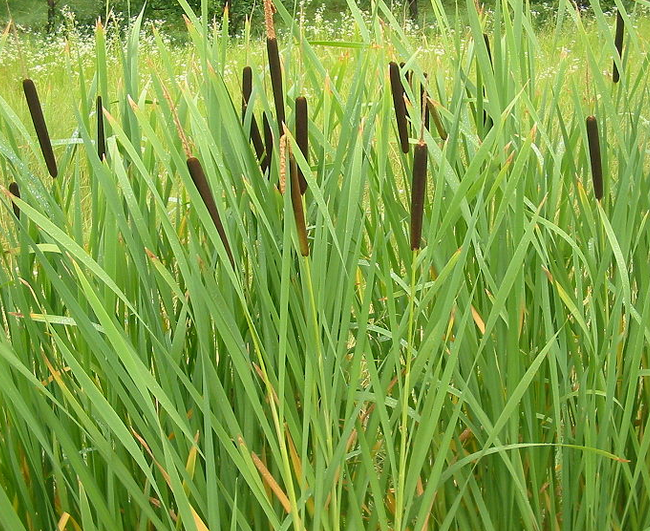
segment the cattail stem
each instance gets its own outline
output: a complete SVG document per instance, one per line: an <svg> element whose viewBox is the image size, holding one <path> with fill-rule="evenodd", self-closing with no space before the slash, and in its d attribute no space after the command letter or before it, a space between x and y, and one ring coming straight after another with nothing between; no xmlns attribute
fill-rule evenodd
<svg viewBox="0 0 650 531"><path fill-rule="evenodd" d="M23 80L23 88L28 107L32 118L33 123L41 149L45 161L50 175L55 179L58 174L58 170L45 120L37 91L34 82L30 79Z"/></svg>
<svg viewBox="0 0 650 531"><path fill-rule="evenodd" d="M412 183L411 204L411 250L421 249L421 237L423 220L424 200L426 193L427 163L427 144L421 139L414 151L414 157Z"/></svg>
<svg viewBox="0 0 650 531"><path fill-rule="evenodd" d="M624 20L620 12L617 9L617 15L615 35L615 46L618 57L621 62L622 60L623 49L624 31ZM615 59L613 62L613 82L618 83L620 79L620 74Z"/></svg>
<svg viewBox="0 0 650 531"><path fill-rule="evenodd" d="M401 148L403 153L408 153L409 149L409 145L407 129L406 108L404 100L404 89L400 77L400 73L399 66L394 62L389 62L389 68L390 80L397 125Z"/></svg>
<svg viewBox="0 0 650 531"><path fill-rule="evenodd" d="M273 38L267 38L267 48L269 65L272 88L274 100L279 131L283 131L283 125L285 121L284 99L283 92L282 73L277 40L274 36Z"/></svg>
<svg viewBox="0 0 650 531"><path fill-rule="evenodd" d="M9 186L9 190L11 194L17 198L21 197L18 184L16 182L12 182ZM20 210L17 204L12 200L12 203L13 211L17 219L20 219Z"/></svg>
<svg viewBox="0 0 650 531"><path fill-rule="evenodd" d="M242 83L242 121L244 120L252 92L252 70L250 66L246 66L243 70ZM264 145L258 125L254 115L251 117L250 136L249 137L253 144L256 153L257 159L261 162L264 156ZM264 174L264 167L262 170Z"/></svg>
<svg viewBox="0 0 650 531"><path fill-rule="evenodd" d="M308 143L308 107L306 98L302 96L296 98L295 104L296 126L296 141L301 152L307 162L309 162ZM305 193L307 189L307 182L301 170L299 169L298 174L301 194Z"/></svg>
<svg viewBox="0 0 650 531"><path fill-rule="evenodd" d="M603 184L602 165L601 154L598 130L598 124L595 116L588 116L586 119L586 123L592 175L595 198L600 201L603 197Z"/></svg>
<svg viewBox="0 0 650 531"><path fill-rule="evenodd" d="M97 124L97 145L98 155L101 161L106 155L106 145L105 130L103 110L103 106L102 97L98 95L96 104Z"/></svg>
<svg viewBox="0 0 650 531"><path fill-rule="evenodd" d="M492 55L490 42L488 34L487 36L484 32L483 37L487 52L491 68L493 69L494 67L493 59Z"/></svg>
<svg viewBox="0 0 650 531"><path fill-rule="evenodd" d="M235 263L227 237L222 223L212 194L205 174L202 166L199 160L194 157L187 158L187 166L191 177L200 194L203 201L213 221L233 268L235 267Z"/></svg>
<svg viewBox="0 0 650 531"><path fill-rule="evenodd" d="M301 255L305 257L309 256L309 247L304 212L299 180L297 165L294 157L291 153L290 156L291 197L294 215L299 242L300 251Z"/></svg>

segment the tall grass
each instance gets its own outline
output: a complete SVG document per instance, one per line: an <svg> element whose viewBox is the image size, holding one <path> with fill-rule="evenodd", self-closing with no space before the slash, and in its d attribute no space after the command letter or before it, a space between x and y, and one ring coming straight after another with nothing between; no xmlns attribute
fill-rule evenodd
<svg viewBox="0 0 650 531"><path fill-rule="evenodd" d="M381 0L369 16L349 3L355 26L349 41L310 41L285 6L276 2L277 14L291 30L276 36L283 82L271 88L267 58L256 41L243 48L179 1L186 11L190 47L174 50L158 32L144 38L137 20L123 42L98 25L92 49L93 62L72 46L62 60L79 73L70 81L53 71L34 72L58 165L58 179L49 179L21 92L19 69L15 87L0 94L0 165L6 186L0 223L3 266L0 270L0 528L10 530L288 529L539 530L646 529L650 524L648 345L650 340L648 107L648 33L639 29L641 4L629 11L617 3L626 30L622 58L616 55L614 19L594 4L592 20L562 0L554 24L539 34L523 1L501 0L489 16L467 0L468 27L451 25L439 0L432 1L438 34L411 39ZM398 133L388 64L403 61L400 76L414 150L406 154ZM597 116L603 182L601 201L593 193L587 116ZM423 180L411 191L415 151L428 180L417 247L411 235L411 215L419 209ZM250 139L252 116L262 116L268 159L263 169ZM296 131L296 99L308 98L308 144ZM251 87L242 118L241 71L251 65ZM420 110L424 93L436 127L425 128ZM105 157L96 143L99 123L105 131ZM611 82L612 60L618 65L619 83ZM299 174L309 185L301 196Z"/></svg>

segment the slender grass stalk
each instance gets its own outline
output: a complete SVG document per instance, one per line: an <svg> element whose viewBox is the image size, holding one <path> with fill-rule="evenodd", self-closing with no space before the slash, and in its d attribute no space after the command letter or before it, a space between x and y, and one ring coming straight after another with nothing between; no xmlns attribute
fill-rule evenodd
<svg viewBox="0 0 650 531"><path fill-rule="evenodd" d="M400 144L403 153L409 153L408 125L407 127L406 107L404 100L404 89L400 77L400 70L398 64L394 62L389 62L389 71L391 88L397 125Z"/></svg>
<svg viewBox="0 0 650 531"><path fill-rule="evenodd" d="M229 243L217 208L205 174L201 162L195 157L189 157L187 160L187 166L191 177L200 194L207 209L213 221L233 268L235 268L235 263Z"/></svg>
<svg viewBox="0 0 650 531"><path fill-rule="evenodd" d="M41 149L45 161L50 175L55 179L58 174L57 163L53 151L50 138L35 84L32 79L23 79L23 86L24 93Z"/></svg>
<svg viewBox="0 0 650 531"><path fill-rule="evenodd" d="M102 97L97 95L96 105L97 125L97 149L98 155L101 161L106 155L106 140Z"/></svg>
<svg viewBox="0 0 650 531"><path fill-rule="evenodd" d="M602 162L597 120L595 116L587 116L586 122L590 160L592 172L592 178L595 198L599 201L603 198L603 183Z"/></svg>
<svg viewBox="0 0 650 531"><path fill-rule="evenodd" d="M419 250L421 246L421 238L423 218L424 201L426 194L427 168L427 144L421 139L414 151L414 156L411 197L411 213L410 234L411 250Z"/></svg>
<svg viewBox="0 0 650 531"><path fill-rule="evenodd" d="M295 102L296 130L296 142L300 150L308 163L309 161L308 118L308 106L306 98L302 96L297 97ZM307 182L300 168L298 171L299 175L300 191L303 196L307 189Z"/></svg>
<svg viewBox="0 0 650 531"><path fill-rule="evenodd" d="M297 165L294 156L290 152L289 157L289 168L291 184L291 197L294 216L299 242L300 254L305 257L310 256L309 248L302 196L300 189L300 184Z"/></svg>
<svg viewBox="0 0 650 531"><path fill-rule="evenodd" d="M615 35L615 44L616 52L620 61L622 61L623 53L624 31L624 20L619 10L617 10L616 24ZM616 62L614 59L613 64L613 72L612 79L614 83L618 83L620 79L620 73Z"/></svg>
<svg viewBox="0 0 650 531"><path fill-rule="evenodd" d="M18 184L16 182L12 182L9 186L9 192L15 197L20 199L21 196ZM16 203L13 200L12 203L13 211L17 219L20 219L20 209Z"/></svg>
<svg viewBox="0 0 650 531"><path fill-rule="evenodd" d="M250 66L245 66L242 75L242 120L244 120L252 92L252 70ZM264 155L264 145L256 118L255 119L254 113L251 117L250 134L250 140L252 141L258 161L262 162ZM264 173L265 169L264 167L261 172Z"/></svg>

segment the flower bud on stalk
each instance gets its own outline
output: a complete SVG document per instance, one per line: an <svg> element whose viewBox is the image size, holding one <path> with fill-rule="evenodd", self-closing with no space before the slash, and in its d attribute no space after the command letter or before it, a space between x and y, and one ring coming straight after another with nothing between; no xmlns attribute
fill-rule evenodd
<svg viewBox="0 0 650 531"><path fill-rule="evenodd" d="M45 120L37 91L34 82L30 79L23 80L23 88L25 96L43 156L50 174L55 179L58 174L58 170Z"/></svg>

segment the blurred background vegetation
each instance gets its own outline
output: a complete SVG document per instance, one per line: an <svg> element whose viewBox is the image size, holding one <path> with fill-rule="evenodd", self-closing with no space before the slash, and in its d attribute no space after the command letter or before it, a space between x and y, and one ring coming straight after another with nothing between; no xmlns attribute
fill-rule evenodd
<svg viewBox="0 0 650 531"><path fill-rule="evenodd" d="M172 29L176 26L182 26L181 9L175 0L84 0L0 0L0 20L6 23L11 17L19 25L38 31L53 32L63 23L65 13L71 13L80 25L89 25L111 12L123 16L126 21L136 15L145 7L145 15L147 19L162 21ZM310 17L318 10L325 19L337 19L340 13L347 11L347 0L293 0L293 9L297 12L303 9L306 16ZM405 20L409 18L421 27L426 26L431 17L429 0L392 0L391 4L396 14L401 14ZM258 0L229 0L230 26L232 32L239 32L243 27L246 17L261 17L262 2ZM221 18L227 0L208 0L208 7L211 17ZM542 11L553 12L559 0L530 0L531 5L539 7ZM465 2L456 0L445 0L451 11L462 13ZM599 0L603 10L612 8L615 4L615 0ZM201 0L187 0L190 5L200 10ZM368 8L371 0L358 0L358 4L363 8ZM578 0L577 3L587 7L590 0ZM481 2L489 9L494 0ZM287 0L284 4L289 10L292 6L292 0Z"/></svg>

